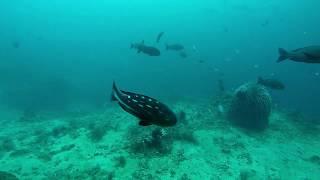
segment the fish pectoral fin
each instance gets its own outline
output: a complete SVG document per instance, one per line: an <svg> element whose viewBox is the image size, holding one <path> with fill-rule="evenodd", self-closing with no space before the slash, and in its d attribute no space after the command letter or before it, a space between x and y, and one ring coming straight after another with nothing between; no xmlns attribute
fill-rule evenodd
<svg viewBox="0 0 320 180"><path fill-rule="evenodd" d="M311 60L316 60L320 58L318 57L308 53L304 53L304 54L307 58Z"/></svg>
<svg viewBox="0 0 320 180"><path fill-rule="evenodd" d="M146 126L153 125L149 122L144 120L140 120L139 123L140 126Z"/></svg>

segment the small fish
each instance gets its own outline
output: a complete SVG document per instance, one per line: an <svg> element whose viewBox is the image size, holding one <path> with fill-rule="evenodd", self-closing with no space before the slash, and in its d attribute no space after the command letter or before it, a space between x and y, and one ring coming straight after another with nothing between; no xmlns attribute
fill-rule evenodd
<svg viewBox="0 0 320 180"><path fill-rule="evenodd" d="M309 46L307 47L301 48L291 51L286 51L285 49L279 48L279 57L277 61L277 62L281 62L287 59L298 62L311 63L320 63L320 46Z"/></svg>
<svg viewBox="0 0 320 180"><path fill-rule="evenodd" d="M182 51L179 53L179 54L181 58L187 58L188 56L186 52Z"/></svg>
<svg viewBox="0 0 320 180"><path fill-rule="evenodd" d="M163 127L168 127L176 125L177 121L177 117L174 112L169 109L166 105L153 98L143 95L125 91L119 90L113 81L113 87L112 91L111 100L117 101L121 108L127 112L135 116L139 119L139 125L144 126L155 125Z"/></svg>
<svg viewBox="0 0 320 180"><path fill-rule="evenodd" d="M257 83L269 88L276 90L281 90L285 89L285 85L280 81L276 79L265 79L261 77L258 77Z"/></svg>
<svg viewBox="0 0 320 180"><path fill-rule="evenodd" d="M166 50L180 51L184 49L184 46L180 44L172 44L170 45L166 44Z"/></svg>
<svg viewBox="0 0 320 180"><path fill-rule="evenodd" d="M150 56L160 56L160 52L157 48L150 46L145 45L143 40L141 43L135 43L131 44L131 48L137 49L138 54L139 53L141 52Z"/></svg>
<svg viewBox="0 0 320 180"><path fill-rule="evenodd" d="M164 32L160 32L157 37L157 43L159 43L161 38L164 34Z"/></svg>

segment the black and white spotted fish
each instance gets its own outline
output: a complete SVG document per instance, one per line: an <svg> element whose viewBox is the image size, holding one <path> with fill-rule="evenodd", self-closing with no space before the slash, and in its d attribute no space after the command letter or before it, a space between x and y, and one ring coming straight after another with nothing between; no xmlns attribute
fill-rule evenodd
<svg viewBox="0 0 320 180"><path fill-rule="evenodd" d="M125 91L118 89L114 81L113 86L111 98L113 101L117 101L121 108L127 112L135 116L139 119L139 125L143 126L156 125L164 127L174 126L177 122L177 118L174 112L171 110L164 104L153 98L143 95Z"/></svg>

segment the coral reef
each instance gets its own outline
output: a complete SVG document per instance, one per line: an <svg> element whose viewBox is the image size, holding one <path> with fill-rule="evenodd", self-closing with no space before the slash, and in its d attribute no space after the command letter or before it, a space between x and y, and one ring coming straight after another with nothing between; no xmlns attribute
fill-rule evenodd
<svg viewBox="0 0 320 180"><path fill-rule="evenodd" d="M161 155L168 154L171 152L174 142L179 141L183 142L197 145L198 143L197 139L194 137L192 129L185 128L169 129L165 129L157 127L147 131L135 128L130 129L128 133L128 139L131 144L130 146L131 152L136 153L140 153L152 155Z"/></svg>
<svg viewBox="0 0 320 180"><path fill-rule="evenodd" d="M228 112L228 117L231 121L240 126L244 127L248 129L257 130L261 130L265 129L268 125L269 121L269 117L271 112L272 100L270 95L266 89L262 86L255 83L246 83L238 88L235 92L230 105Z"/></svg>
<svg viewBox="0 0 320 180"><path fill-rule="evenodd" d="M146 132L148 133L135 133L135 130L131 131L129 135L131 146L130 148L132 153L142 153L151 155L162 154L166 154L170 152L171 152L172 146L172 140L168 138L168 135L166 130L159 128L154 128L153 130ZM139 138L135 135L139 134Z"/></svg>

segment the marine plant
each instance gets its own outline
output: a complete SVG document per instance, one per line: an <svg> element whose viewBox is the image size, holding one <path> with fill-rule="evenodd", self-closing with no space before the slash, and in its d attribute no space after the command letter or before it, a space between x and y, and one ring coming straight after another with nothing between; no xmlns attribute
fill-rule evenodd
<svg viewBox="0 0 320 180"><path fill-rule="evenodd" d="M115 167L117 167L124 168L126 165L126 158L123 156L119 156L114 158L115 163Z"/></svg>
<svg viewBox="0 0 320 180"><path fill-rule="evenodd" d="M89 131L89 136L91 140L97 142L101 140L102 140L105 135L107 131L107 127L103 125L99 124L92 124L94 123L88 125L90 126L88 127Z"/></svg>
<svg viewBox="0 0 320 180"><path fill-rule="evenodd" d="M131 143L130 146L131 153L132 152L136 154L143 153L141 154L156 155L166 154L170 152L171 152L172 146L172 142L173 144L172 138L169 137L167 131L161 128L156 127L158 128L153 128L152 130L146 131L140 131L137 129L132 129L129 131L128 138Z"/></svg>
<svg viewBox="0 0 320 180"><path fill-rule="evenodd" d="M248 129L257 130L262 130L267 128L269 121L269 117L271 112L272 100L270 95L268 91L262 86L255 83L247 83L240 86L235 92L232 98L228 112L228 118L235 124Z"/></svg>

